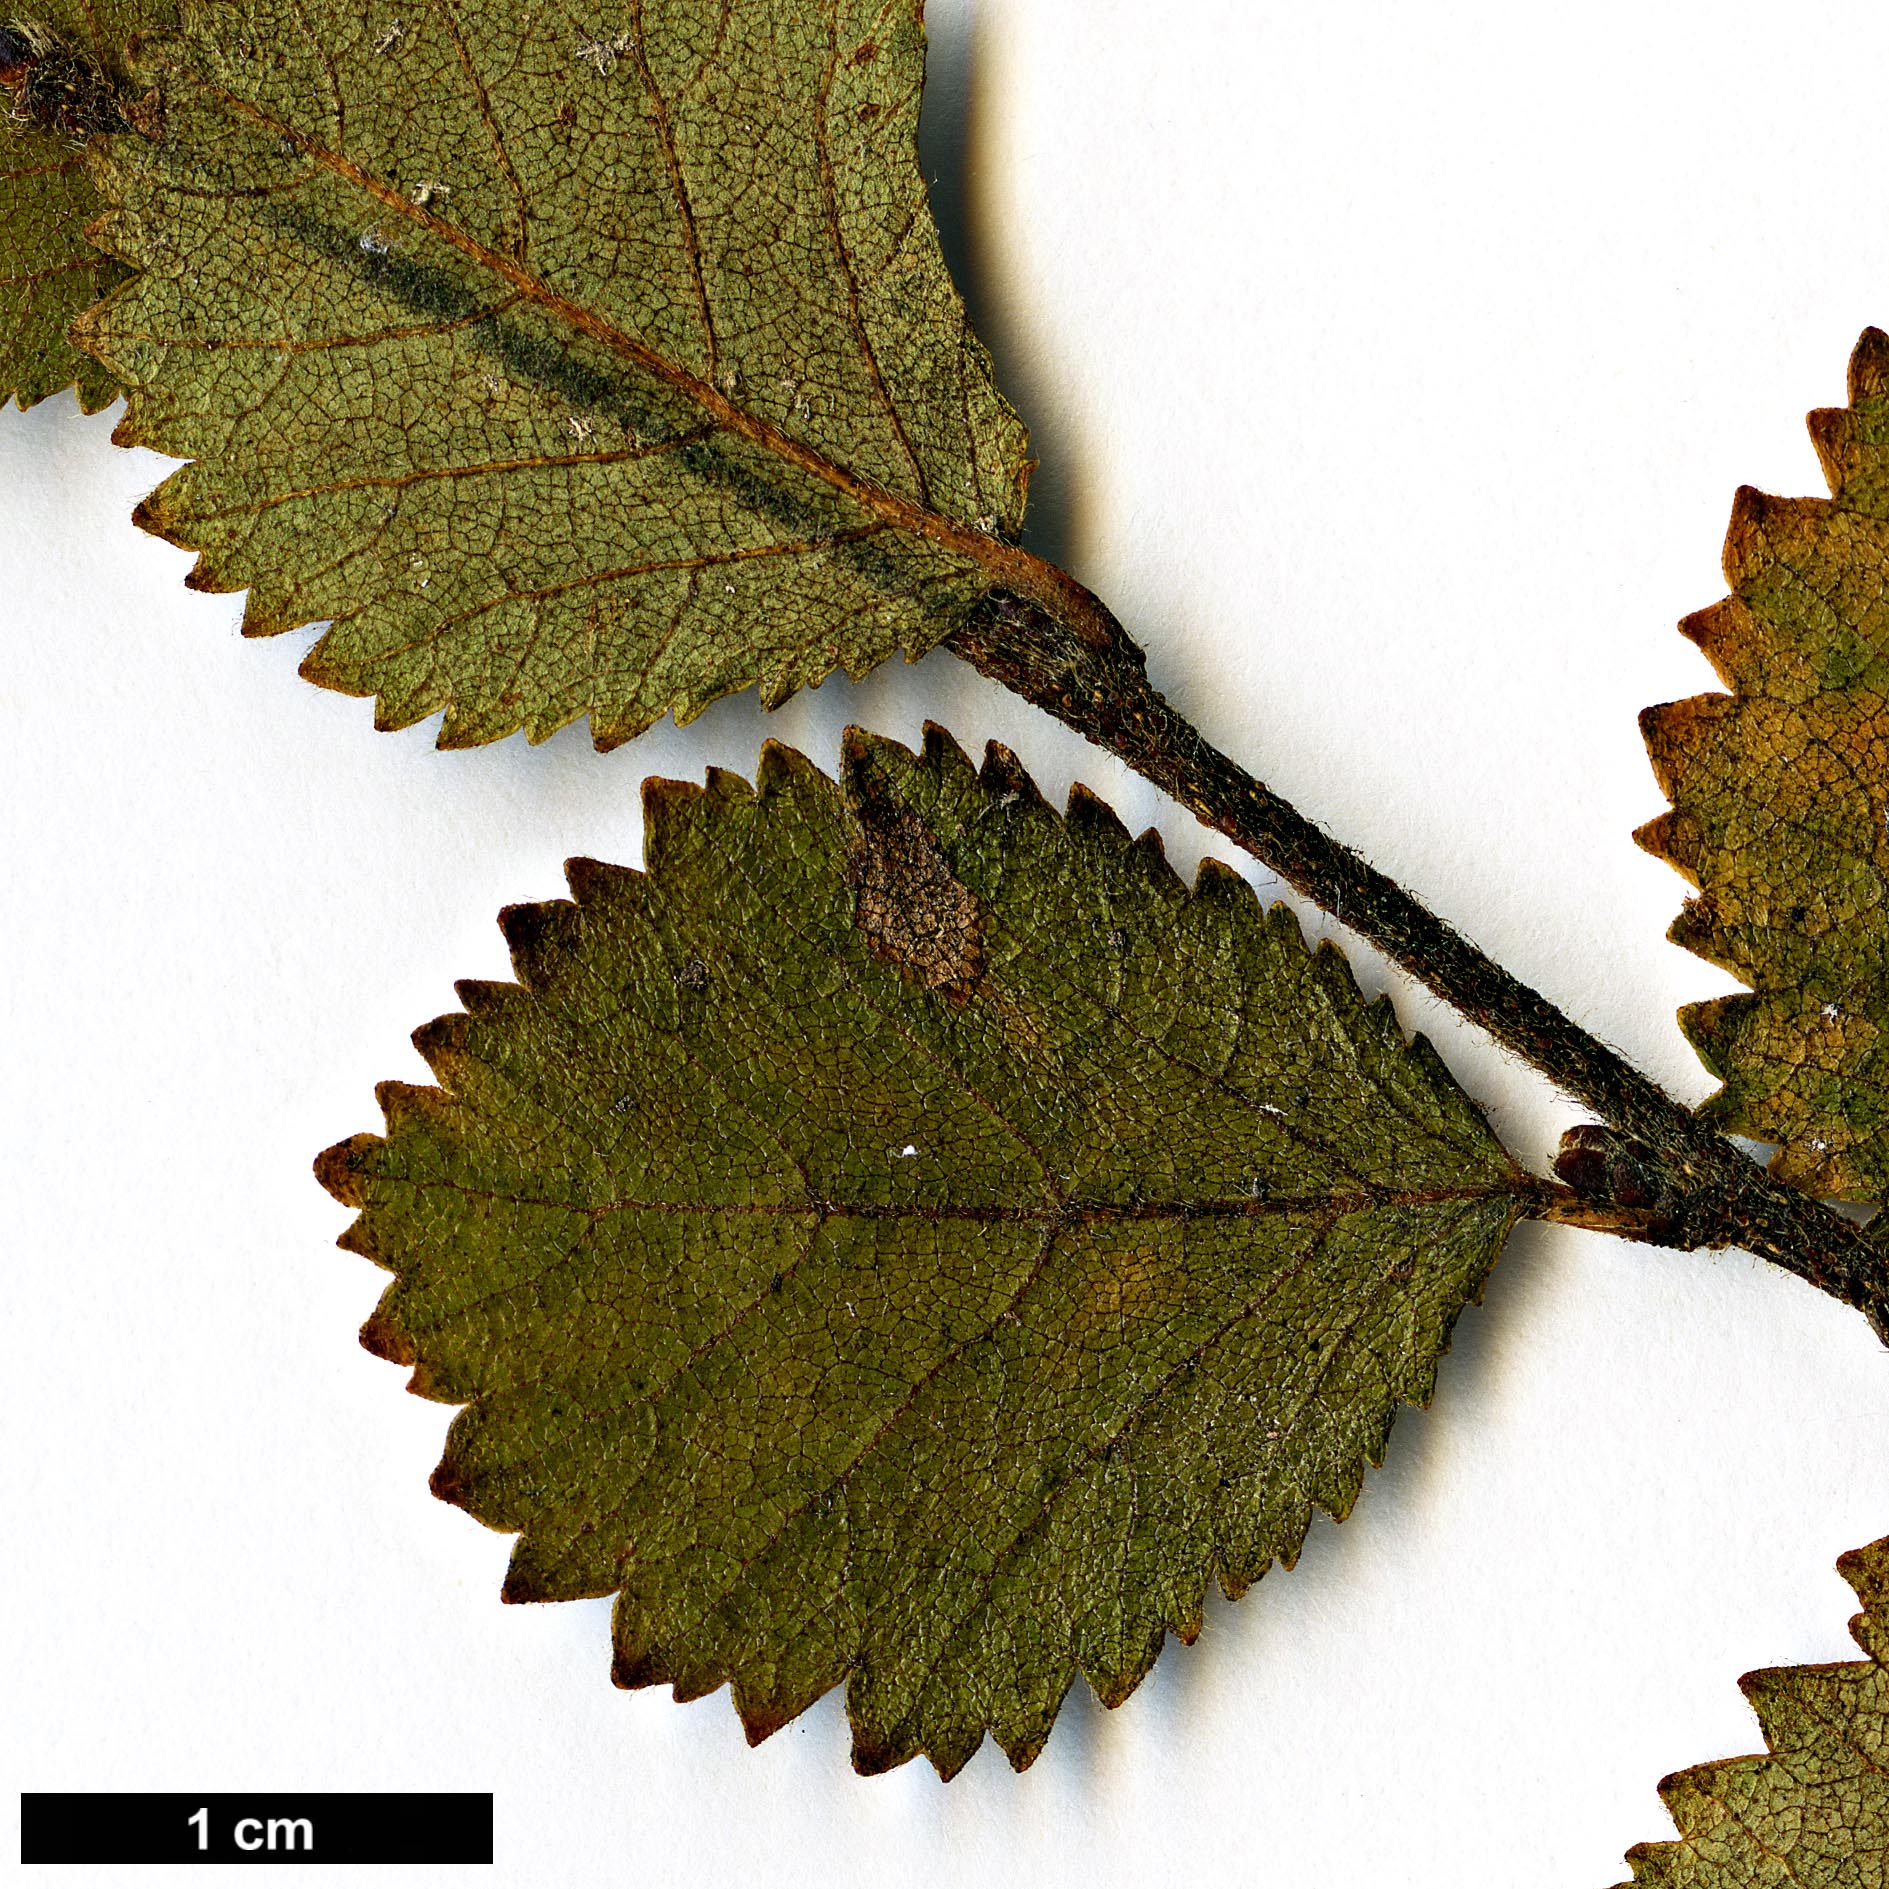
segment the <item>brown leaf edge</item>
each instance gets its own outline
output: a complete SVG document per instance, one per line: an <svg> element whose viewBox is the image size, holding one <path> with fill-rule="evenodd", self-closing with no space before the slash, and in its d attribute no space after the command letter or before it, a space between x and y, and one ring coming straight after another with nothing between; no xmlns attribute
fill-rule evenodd
<svg viewBox="0 0 1889 1889"><path fill-rule="evenodd" d="M1775 497L1746 484L1737 489L1722 553L1722 569L1734 593L1681 619L1676 627L1706 658L1727 688L1650 706L1640 711L1639 726L1659 789L1673 805L1632 833L1636 843L1703 892L1700 868L1706 842L1677 803L1687 779L1709 751L1716 729L1740 697L1737 676L1760 647L1762 631L1736 590L1761 557L1767 525L1828 510L1831 500ZM1847 407L1814 409L1805 422L1832 496L1838 495L1857 467L1854 405L1889 395L1889 334L1873 326L1862 331L1847 365ZM1730 1050L1746 1017L1761 1003L1759 992L1749 989L1681 1006L1677 1014L1681 1030L1713 1079L1725 1085L1732 1074ZM1718 919L1708 896L1690 897L1666 933L1671 942L1744 980L1749 970L1730 961L1717 944ZM1775 1137L1764 1128L1741 1119L1723 1087L1698 1106L1699 1119L1729 1132L1767 1141ZM1779 1147L1770 1169L1791 1184L1824 1196L1844 1191L1803 1174L1789 1147Z"/></svg>
<svg viewBox="0 0 1889 1889"><path fill-rule="evenodd" d="M1728 1803L1751 1795L1766 1768L1781 1764L1774 1729L1778 1707L1797 1703L1805 1681L1855 1679L1883 1666L1883 1629L1889 1621L1889 1536L1840 1556L1836 1569L1851 1586L1863 1607L1849 1621L1849 1631L1869 1660L1762 1669L1746 1673L1737 1682L1766 1736L1768 1752L1708 1762L1661 1778L1657 1790L1681 1835L1675 1840L1637 1844L1625 1855L1633 1877L1615 1889L1659 1889L1657 1885L1709 1880L1674 1873L1697 1860L1693 1844L1734 1813ZM1764 1878L1782 1885L1800 1880L1780 1857L1778 1876Z"/></svg>

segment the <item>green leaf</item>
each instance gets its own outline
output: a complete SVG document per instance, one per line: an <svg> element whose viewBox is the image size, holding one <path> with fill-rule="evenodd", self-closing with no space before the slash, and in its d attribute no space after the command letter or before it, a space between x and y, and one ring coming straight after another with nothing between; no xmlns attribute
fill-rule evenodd
<svg viewBox="0 0 1889 1889"><path fill-rule="evenodd" d="M1889 752L1889 336L1872 328L1859 341L1850 366L1851 406L1808 419L1833 497L1784 501L1741 489L1724 551L1731 596L1681 624L1736 693L1704 695L1647 709L1641 721L1656 773L1674 807L1636 836L1701 887L1670 931L1673 940L1741 976L1754 990L1682 1010L1681 1023L1722 1087L1702 1110L1719 1127L1782 1144L1773 1166L1786 1180L1820 1193L1874 1201L1889 1191Z"/></svg>
<svg viewBox="0 0 1889 1889"><path fill-rule="evenodd" d="M131 392L119 438L194 460L144 503L142 524L202 553L191 582L215 590L249 587L248 634L331 620L303 673L326 686L376 696L379 725L400 727L443 709L442 746L481 743L523 727L534 740L587 713L600 747L755 683L770 704L840 668L857 676L902 647L914 657L943 639L987 590L1036 566L1002 538L1020 526L1027 469L1024 429L1000 395L943 263L914 149L925 48L918 0L843 0L786 8L765 0L632 0L596 16L490 0L425 0L416 8L322 0L191 6L183 35L149 51L137 71L161 101L161 134L102 141L94 171L115 208L99 238L145 273L82 321L81 339Z"/></svg>
<svg viewBox="0 0 1889 1889"><path fill-rule="evenodd" d="M572 861L573 902L514 907L502 917L520 984L462 983L464 1010L416 1033L440 1087L382 1086L388 1129L328 1149L316 1171L360 1216L341 1241L398 1274L362 1335L370 1351L413 1366L417 1394L471 1406L455 1420L433 1488L492 1527L519 1532L505 1594L519 1601L617 1593L615 1677L694 1697L727 1682L751 1739L764 1737L845 1678L862 1771L926 1754L950 1776L990 1730L1019 1767L1033 1759L1077 1670L1113 1705L1137 1685L1169 1631L1193 1639L1210 1577L1233 1596L1298 1551L1315 1506L1346 1515L1402 1401L1426 1402L1454 1321L1481 1286L1530 1188L1422 1039L1406 1042L1386 999L1366 1004L1336 949L1307 950L1295 919L1210 862L1192 891L1081 788L1062 819L994 744L981 774L935 729L921 757L854 731L841 786L770 744L755 789L731 775L648 787L648 874Z"/></svg>
<svg viewBox="0 0 1889 1889"><path fill-rule="evenodd" d="M1778 1889L1877 1889L1889 1864L1889 1537L1842 1557L1837 1566L1864 1604L1850 1629L1868 1659L1864 1662L1765 1670L1745 1675L1739 1683L1760 1721L1770 1754L1705 1764L1662 1780L1659 1791L1681 1834L1678 1842L1641 1845L1629 1853L1633 1889Z"/></svg>
<svg viewBox="0 0 1889 1889"><path fill-rule="evenodd" d="M98 132L122 128L123 48L133 32L171 14L142 0L101 0L82 6L66 0L21 19L0 13L0 407L14 397L23 408L71 385L86 412L105 406L119 390L108 372L69 343L66 330L74 317L127 276L123 266L86 242L83 231L105 209L85 169L84 146Z"/></svg>

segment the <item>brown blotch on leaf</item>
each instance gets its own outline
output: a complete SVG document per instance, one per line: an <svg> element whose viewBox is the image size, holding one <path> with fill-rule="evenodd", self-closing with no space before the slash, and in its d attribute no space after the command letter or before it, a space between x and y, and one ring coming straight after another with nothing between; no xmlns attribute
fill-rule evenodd
<svg viewBox="0 0 1889 1889"><path fill-rule="evenodd" d="M855 831L845 874L854 896L854 924L865 937L874 956L957 1005L968 1000L982 975L984 910L981 901L957 879L936 840L918 816L894 799L869 759L861 758L852 769L849 784Z"/></svg>

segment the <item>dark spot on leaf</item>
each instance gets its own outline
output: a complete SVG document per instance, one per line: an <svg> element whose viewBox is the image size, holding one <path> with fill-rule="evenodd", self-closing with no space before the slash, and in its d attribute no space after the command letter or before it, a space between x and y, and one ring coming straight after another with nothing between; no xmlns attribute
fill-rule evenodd
<svg viewBox="0 0 1889 1889"><path fill-rule="evenodd" d="M916 814L893 798L868 759L862 759L852 773L852 808L857 828L847 864L847 882L854 894L854 922L875 956L958 1005L968 1000L982 973L984 912L980 900L956 878L932 834Z"/></svg>
<svg viewBox="0 0 1889 1889"><path fill-rule="evenodd" d="M689 958L675 974L675 982L680 989L692 992L699 992L708 988L709 974L706 964L698 958Z"/></svg>

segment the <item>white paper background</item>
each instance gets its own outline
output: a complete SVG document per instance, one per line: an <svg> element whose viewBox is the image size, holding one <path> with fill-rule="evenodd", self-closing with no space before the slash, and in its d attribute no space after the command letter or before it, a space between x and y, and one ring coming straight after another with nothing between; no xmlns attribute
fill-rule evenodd
<svg viewBox="0 0 1889 1889"><path fill-rule="evenodd" d="M947 1789L921 1763L871 1783L851 1776L838 1698L749 1753L724 1695L686 1708L608 1684L607 1603L501 1608L504 1540L425 1493L448 1416L353 1342L384 1275L329 1245L348 1218L308 1176L314 1151L377 1120L372 1081L425 1075L406 1033L452 1004L453 977L506 975L497 908L559 893L566 855L640 858L639 779L751 766L766 734L831 761L849 719L909 741L932 715L971 747L1002 737L1057 797L1080 774L1191 869L1203 837L1148 788L942 655L761 714L750 697L599 758L583 730L451 756L294 677L308 634L244 645L238 599L185 592L186 556L137 533L126 512L163 469L60 400L0 417L5 849L5 1424L7 1785L49 1789L494 1789L505 1883L1607 1885L1629 1843L1669 1832L1653 1791L1662 1772L1757 1742L1733 1680L1752 1665L1845 1657L1850 1599L1832 1560L1889 1528L1889 1362L1857 1316L1741 1256L1664 1255L1566 1231L1523 1230L1445 1364L1434 1412L1405 1415L1351 1522L1316 1524L1302 1563L1209 1620L1113 1715L1078 1688L1036 1769L1017 1778L990 1747ZM1642 704L1710 686L1673 619L1721 594L1717 555L1734 487L1820 491L1802 411L1837 402L1857 331L1889 316L1882 89L1889 13L1865 4L1132 4L1127 0L934 0L929 147L955 261L1041 453L1039 543L1100 590L1150 651L1155 678L1220 742L1687 1098L1706 1088L1671 1012L1729 981L1662 942L1682 887L1627 836L1660 807L1633 721ZM1576 1112L1361 952L1524 1156L1540 1162Z"/></svg>

